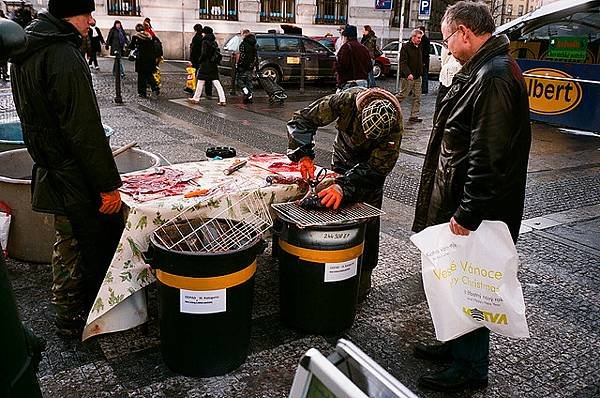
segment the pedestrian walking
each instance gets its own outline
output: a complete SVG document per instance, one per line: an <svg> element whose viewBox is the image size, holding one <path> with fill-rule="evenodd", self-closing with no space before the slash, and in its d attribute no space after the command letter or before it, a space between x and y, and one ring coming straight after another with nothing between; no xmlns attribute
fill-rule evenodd
<svg viewBox="0 0 600 398"><path fill-rule="evenodd" d="M341 47L345 42L345 39L342 33L344 30L345 26L340 26L337 28L338 36L338 37L336 41L335 42L335 47L334 45L335 52L334 50L336 57Z"/></svg>
<svg viewBox="0 0 600 398"><path fill-rule="evenodd" d="M133 36L131 42L131 48L137 51L137 55L135 61L135 67L138 77L137 87L138 91L138 96L145 98L147 97L147 86L149 85L153 93L157 96L159 95L159 88L153 75L156 69L155 60L155 50L152 37L144 28L143 24L137 24L135 28L136 33Z"/></svg>
<svg viewBox="0 0 600 398"><path fill-rule="evenodd" d="M126 47L129 43L125 32L122 26L121 21L115 19L113 26L110 30L106 40L105 45L106 50L110 50L110 55L121 57L123 54ZM125 76L124 68L122 62L119 62L119 71L117 72L113 67L113 75L120 73L122 78L126 77Z"/></svg>
<svg viewBox="0 0 600 398"><path fill-rule="evenodd" d="M422 31L418 29L414 29L411 34L411 38L401 46L399 61L399 68L401 79L401 90L397 97L400 102L412 94L413 100L409 121L415 123L422 122L422 118L419 117L421 101L422 87L421 89L423 71L422 52L420 47L421 39L423 35Z"/></svg>
<svg viewBox="0 0 600 398"><path fill-rule="evenodd" d="M423 74L423 57L420 45L423 32L418 29L413 29L409 40L402 44L400 51L400 63L399 67L400 73L400 93L398 93L398 101L402 102L407 97L412 95L413 101L408 121L414 123L419 123L423 121L419 116L421 109L421 86L422 82L421 77Z"/></svg>
<svg viewBox="0 0 600 398"><path fill-rule="evenodd" d="M97 58L97 54L101 51L102 45L106 44L100 30L96 25L95 21L90 27L88 31L88 37L90 44L88 54L89 58L88 63L91 67L93 66L95 70L99 70Z"/></svg>
<svg viewBox="0 0 600 398"><path fill-rule="evenodd" d="M382 53L378 47L377 42L377 38L375 34L370 25L364 25L363 34L361 42L368 50L371 58L371 69L368 75L368 87L376 87L376 82L373 73L373 68L375 64L375 59L381 55Z"/></svg>
<svg viewBox="0 0 600 398"><path fill-rule="evenodd" d="M190 56L189 60L193 67L198 70L200 66L200 58L202 47L202 28L203 28L201 24L195 24L193 28L195 33L190 44Z"/></svg>
<svg viewBox="0 0 600 398"><path fill-rule="evenodd" d="M452 80L451 88L440 102L430 138L422 171L413 227L416 232L428 226L449 222L451 231L457 235L467 235L478 228L482 220L499 220L507 224L513 240L517 241L523 210L528 159L531 140L528 95L520 67L509 54L509 39L504 35L494 36L494 19L485 3L461 1L446 9L441 26L444 43L463 67ZM442 363L450 361L451 366L440 372L423 376L418 380L421 387L439 391L457 391L469 388L486 386L488 382L489 352L489 329L480 328L441 345L420 345L415 348L415 356ZM495 242L485 242L492 247Z"/></svg>
<svg viewBox="0 0 600 398"><path fill-rule="evenodd" d="M423 26L416 28L420 30L424 33L422 34L420 46L422 54L423 69L422 80L422 94L428 94L428 87L430 58L430 41L428 37L425 33L425 27Z"/></svg>
<svg viewBox="0 0 600 398"><path fill-rule="evenodd" d="M213 33L213 29L207 26L203 26L202 32L204 35L202 42L201 54L199 59L198 80L196 89L193 98L189 99L190 102L195 103L199 103L205 84L206 83L210 85L213 84L217 90L219 98L218 105L225 106L226 102L224 90L219 80L218 67L221 56L217 42Z"/></svg>
<svg viewBox="0 0 600 398"><path fill-rule="evenodd" d="M236 73L237 75L236 66L237 60L239 56L239 48L242 42L243 29L237 34L228 41L224 47L225 50L231 51L230 64L231 70L230 91L230 95L235 96L236 94Z"/></svg>
<svg viewBox="0 0 600 398"><path fill-rule="evenodd" d="M334 64L334 70L336 74L337 86L339 91L356 86L367 88L368 84L368 74L372 69L371 57L367 48L357 41L357 30L356 26L350 25L346 25L342 34L344 38L345 42L340 48L338 52L336 61Z"/></svg>
<svg viewBox="0 0 600 398"><path fill-rule="evenodd" d="M442 47L441 60L441 68L439 78L439 84L438 93L436 100L434 115L434 121L435 119L441 102L450 89L454 75L459 72L462 67L458 61L449 51L446 47Z"/></svg>
<svg viewBox="0 0 600 398"><path fill-rule="evenodd" d="M36 19L26 28L27 44L23 52L12 58L11 74L14 98L28 151L34 162L32 174L32 207L34 211L54 214L56 234L52 264L53 279L51 300L56 314L49 314L58 332L65 335L80 336L88 314L116 249L123 227L119 189L122 182L105 135L89 69L80 50L82 37L86 37L94 20L91 13L95 8L94 0L48 0L48 11L41 11Z"/></svg>
<svg viewBox="0 0 600 398"><path fill-rule="evenodd" d="M236 64L236 83L238 88L240 88L243 94L243 103L253 103L253 93L252 78L253 72L256 68L258 63L257 44L256 38L249 30L245 29L242 33L242 43L240 44L238 57Z"/></svg>
<svg viewBox="0 0 600 398"><path fill-rule="evenodd" d="M393 169L398 158L403 130L402 117L399 103L392 93L379 88L367 89L360 87L353 87L317 100L305 108L294 113L292 120L287 125L289 142L288 147L288 157L299 164L299 169L304 179L314 178L314 137L318 129L336 121L337 134L334 143L331 169L340 175L333 185L319 193L323 205L336 209L342 204L364 201L380 209L383 197L383 188L386 177ZM371 275L378 262L380 221L378 217L367 224L359 288L359 301L364 300L371 290Z"/></svg>

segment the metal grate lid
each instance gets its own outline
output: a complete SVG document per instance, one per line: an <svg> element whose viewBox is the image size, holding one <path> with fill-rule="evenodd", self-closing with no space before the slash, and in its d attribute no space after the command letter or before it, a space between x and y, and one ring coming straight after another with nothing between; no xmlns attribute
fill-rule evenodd
<svg viewBox="0 0 600 398"><path fill-rule="evenodd" d="M289 202L271 205L278 215L302 228L306 227L339 224L380 216L386 213L377 208L365 203L356 203L336 210L322 209L306 209L302 207L296 202Z"/></svg>

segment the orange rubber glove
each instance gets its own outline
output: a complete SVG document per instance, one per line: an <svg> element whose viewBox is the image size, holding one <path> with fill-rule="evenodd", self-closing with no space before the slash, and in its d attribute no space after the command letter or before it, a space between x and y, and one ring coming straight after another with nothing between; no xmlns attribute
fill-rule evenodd
<svg viewBox="0 0 600 398"><path fill-rule="evenodd" d="M329 208L333 207L334 211L338 209L341 203L343 196L343 190L338 184L334 184L329 187L323 190L318 193L318 197L322 199L321 204Z"/></svg>
<svg viewBox="0 0 600 398"><path fill-rule="evenodd" d="M104 214L114 214L118 212L121 208L122 204L120 194L118 190L108 192L102 192L101 194L102 204L98 211Z"/></svg>
<svg viewBox="0 0 600 398"><path fill-rule="evenodd" d="M303 156L299 161L298 164L301 175L304 180L312 179L316 178L314 174L315 170L314 160L307 156Z"/></svg>

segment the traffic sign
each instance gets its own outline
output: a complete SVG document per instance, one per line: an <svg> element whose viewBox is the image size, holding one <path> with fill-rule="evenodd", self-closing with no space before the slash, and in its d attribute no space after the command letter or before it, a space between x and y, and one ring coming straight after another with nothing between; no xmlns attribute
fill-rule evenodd
<svg viewBox="0 0 600 398"><path fill-rule="evenodd" d="M431 4L432 0L419 0L419 7L418 20L429 20L430 18L431 8Z"/></svg>

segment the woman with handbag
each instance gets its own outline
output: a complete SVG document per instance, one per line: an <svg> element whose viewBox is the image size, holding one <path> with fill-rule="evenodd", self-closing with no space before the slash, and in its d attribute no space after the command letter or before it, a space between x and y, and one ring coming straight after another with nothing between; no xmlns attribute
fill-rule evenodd
<svg viewBox="0 0 600 398"><path fill-rule="evenodd" d="M226 100L224 90L219 80L218 65L221 60L221 54L211 27L204 26L202 30L204 36L202 42L202 47L199 62L199 68L197 74L197 84L195 93L193 97L188 101L195 104L199 103L205 84L206 83L214 85L218 93L219 99L218 105L222 106L226 106Z"/></svg>
<svg viewBox="0 0 600 398"><path fill-rule="evenodd" d="M122 56L126 47L129 43L127 37L120 21L115 19L113 26L110 30L107 38L105 47L108 51L110 47L110 54L116 56ZM122 63L119 63L121 77L124 78L125 76L123 65ZM113 76L117 73L113 68Z"/></svg>
<svg viewBox="0 0 600 398"><path fill-rule="evenodd" d="M153 74L156 70L154 45L152 36L144 30L144 26L141 24L137 24L135 28L136 32L132 38L131 44L131 48L135 50L137 55L135 61L135 69L138 75L138 97L147 98L147 85L149 84L153 93L157 96L159 95L159 88Z"/></svg>

